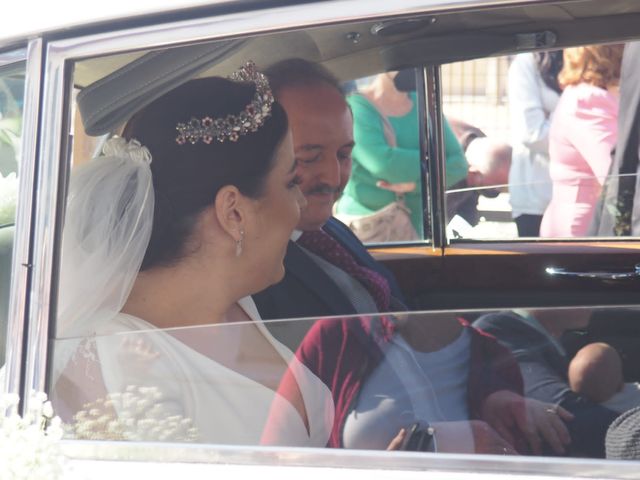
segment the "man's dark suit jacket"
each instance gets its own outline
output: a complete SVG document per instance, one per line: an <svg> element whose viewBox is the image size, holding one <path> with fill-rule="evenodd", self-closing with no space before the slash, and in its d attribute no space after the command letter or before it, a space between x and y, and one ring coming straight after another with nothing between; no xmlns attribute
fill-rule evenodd
<svg viewBox="0 0 640 480"><path fill-rule="evenodd" d="M570 390L568 383L568 369L569 359L561 353L546 335L529 324L520 316L512 312L501 312L484 315L474 322L473 326L494 336L513 353L519 363L524 381L526 396L547 402L558 404L572 413L576 417L567 423L572 439L572 453L596 457L604 457L604 438L609 425L619 414L594 403Z"/></svg>
<svg viewBox="0 0 640 480"><path fill-rule="evenodd" d="M290 319L308 317L321 317L358 314L347 297L327 274L294 242L290 240L284 261L285 275L282 281L253 296L259 312L263 320L280 319ZM374 260L361 242L348 227L332 217L325 225L323 229L349 251L360 265L375 270L388 280L391 290L391 294L397 301L394 310L404 309L402 293L393 275L383 266ZM309 320L302 322L280 322L267 324L270 331L280 340L294 350L312 324Z"/></svg>
<svg viewBox="0 0 640 480"><path fill-rule="evenodd" d="M617 216L621 214L631 216L634 202L640 195L640 189L637 185L638 180L635 176L638 166L638 153L640 133L640 42L630 42L625 47L621 69L619 110L618 115L618 134L613 161L609 172L610 176L604 186L603 197L599 203L590 233L600 236L625 235L632 234L615 228ZM632 173L633 176L618 176ZM632 218L629 223L633 222Z"/></svg>

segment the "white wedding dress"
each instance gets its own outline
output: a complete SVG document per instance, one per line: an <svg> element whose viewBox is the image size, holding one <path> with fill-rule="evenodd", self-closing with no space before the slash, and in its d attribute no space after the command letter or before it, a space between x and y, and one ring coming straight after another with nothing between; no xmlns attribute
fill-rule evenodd
<svg viewBox="0 0 640 480"><path fill-rule="evenodd" d="M334 408L330 391L322 382L297 360L290 350L272 336L262 322L253 300L247 296L237 303L253 321L259 331L289 366L299 387L308 421L308 430L296 408L273 390L221 364L188 346L167 331L160 330L142 319L122 313L100 324L95 337L95 345L91 347L97 354L104 385L108 393L123 392L129 387L153 387L154 391L160 390L163 412L190 419L198 432L197 442L233 445L257 445L266 443L261 439L271 408L278 410L277 436L270 435L267 443L291 446L325 447L333 424ZM229 324L206 327L208 329L223 328ZM126 412L116 411L117 415L124 417ZM78 353L70 361L77 361ZM121 404L116 410L125 408Z"/></svg>

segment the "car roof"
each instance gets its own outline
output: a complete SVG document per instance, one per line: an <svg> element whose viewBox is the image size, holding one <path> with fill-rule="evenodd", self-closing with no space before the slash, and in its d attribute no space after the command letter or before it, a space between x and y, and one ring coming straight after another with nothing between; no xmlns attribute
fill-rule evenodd
<svg viewBox="0 0 640 480"><path fill-rule="evenodd" d="M390 70L418 64L440 63L547 48L561 48L572 45L629 40L638 37L640 20L640 2L636 0L564 0L489 0L481 1L459 0L403 0L403 6L409 11L393 18L381 23L379 15L354 23L342 22L320 28L293 28L289 32L250 38L236 54L216 64L216 75L230 71L249 58L259 64L262 57L277 62L274 53L284 58L301 57L324 64L341 80L363 77L375 71ZM134 51L103 58L81 60L76 66L75 79L76 87L83 88L140 57L146 51ZM419 17L427 22L415 29L409 23L417 19L409 13L417 4L425 14ZM368 0L362 10L381 12L380 5L386 1ZM372 35L372 30L382 24L391 24L395 31L391 33ZM354 34L360 36L357 44L343 40ZM277 3L261 0L260 7ZM348 0L338 0L337 3L355 3ZM545 40L545 32L550 32L551 38ZM387 11L394 11L394 7L387 7Z"/></svg>
<svg viewBox="0 0 640 480"><path fill-rule="evenodd" d="M79 28L96 27L125 20L139 19L151 15L174 15L188 10L210 6L229 6L257 3L249 0L109 0L102 2L95 0L60 0L52 3L40 0L20 0L11 2L11 8L3 8L3 25L0 31L0 45L45 33L66 32ZM268 6L277 1L273 0L261 0L261 4Z"/></svg>
<svg viewBox="0 0 640 480"><path fill-rule="evenodd" d="M0 31L0 47L42 34L67 34L76 30L100 30L106 27L122 23L128 24L147 18L154 17L167 21L192 13L207 15L207 10L219 12L267 8L275 6L300 4L349 1L350 0L160 0L109 0L105 3L94 0L60 0L56 2L44 2L40 0L21 0L13 2L10 9L3 9L3 25ZM471 8L488 5L528 4L543 3L551 0L404 0L400 7L410 14L412 8L430 9L436 7L448 7ZM365 12L367 4L374 4L376 0L368 0L362 3Z"/></svg>
<svg viewBox="0 0 640 480"><path fill-rule="evenodd" d="M218 14L301 4L319 4L330 3L332 8L343 4L351 7L343 16L343 20L317 28L291 24L292 30L245 37L222 55L211 52L217 60L210 69L179 60L185 75L225 75L247 60L255 60L259 68L282 57L300 57L323 64L341 80L360 78L379 71L394 70L410 66L451 62L481 57L501 55L546 48L561 48L573 45L628 40L639 36L640 2L633 0L461 0L404 0L400 7L392 5L386 0L369 0L365 3L354 0L169 0L159 7L146 0L125 4L123 0L111 0L114 6L106 17L94 12L78 0L62 0L65 4L53 10L65 10L68 5L82 5L66 20L84 30L70 31L75 27L67 26L59 35L81 35L114 29L211 16ZM137 62L148 50L135 50L107 56L81 59L75 63L74 84L82 90L100 81ZM203 44L199 46L184 45L161 54L171 61L183 57L183 52L201 48L215 50ZM51 20L48 28L62 28L59 12ZM358 35L358 42L344 41L353 35ZM151 74L143 69L141 77ZM87 26L83 20L95 22ZM26 0L20 4L34 4Z"/></svg>

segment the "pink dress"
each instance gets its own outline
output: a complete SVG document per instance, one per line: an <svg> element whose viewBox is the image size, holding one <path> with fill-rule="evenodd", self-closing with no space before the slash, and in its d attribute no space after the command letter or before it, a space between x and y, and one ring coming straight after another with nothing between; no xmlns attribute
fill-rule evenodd
<svg viewBox="0 0 640 480"><path fill-rule="evenodd" d="M577 237L586 235L592 220L596 204L609 171L612 158L611 154L617 138L618 95L588 84L583 83L565 88L553 116L549 136L550 174L553 186L552 199L544 214L540 231L541 237Z"/></svg>

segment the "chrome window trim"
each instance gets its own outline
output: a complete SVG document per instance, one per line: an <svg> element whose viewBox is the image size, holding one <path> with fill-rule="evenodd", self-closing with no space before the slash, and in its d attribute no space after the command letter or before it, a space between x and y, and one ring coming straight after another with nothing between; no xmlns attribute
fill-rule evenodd
<svg viewBox="0 0 640 480"><path fill-rule="evenodd" d="M425 95L426 99L427 150L427 156L429 168L429 215L431 226L432 244L434 249L443 249L447 243L446 229L445 190L446 166L444 148L440 65L427 65L424 70Z"/></svg>
<svg viewBox="0 0 640 480"><path fill-rule="evenodd" d="M429 117L427 109L427 85L425 67L415 69L416 81L417 104L419 145L420 179L420 187L422 207L422 223L423 229L422 244L431 246L432 250L436 249L434 238L434 225L431 204L432 191L431 188L431 179L429 162L430 154L429 155L430 140L427 128Z"/></svg>
<svg viewBox="0 0 640 480"><path fill-rule="evenodd" d="M46 45L45 67L42 77L42 88L41 125L39 136L38 172L35 185L35 204L37 212L34 219L33 230L33 255L28 316L28 335L25 356L23 399L28 405L30 390L44 391L45 384L51 291L51 275L54 256L59 175L62 162L60 161L63 133L68 130L63 121L63 112L65 93L64 59L52 52L52 45ZM72 88L70 83L66 88Z"/></svg>
<svg viewBox="0 0 640 480"><path fill-rule="evenodd" d="M393 453L365 450L262 447L258 449L250 446L227 446L200 444L170 444L131 442L63 441L63 452L71 458L80 460L125 461L137 462L227 464L250 466L311 467L353 469L362 471L381 470L474 473L485 478L487 474L510 476L514 475L557 476L565 477L570 471L572 478L624 479L637 478L638 462L577 458L452 454L436 454L398 451Z"/></svg>
<svg viewBox="0 0 640 480"><path fill-rule="evenodd" d="M26 61L23 116L21 139L21 154L19 170L19 179L13 252L8 316L5 373L3 392L19 393L23 357L23 342L25 331L26 317L25 313L29 295L28 284L31 260L30 243L33 215L33 187L36 169L37 136L42 60L42 40L38 38L30 41L24 51L25 55L20 61Z"/></svg>

